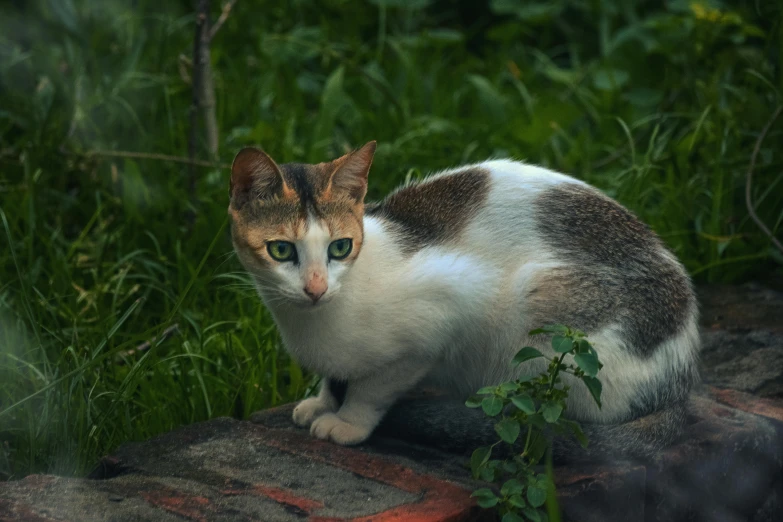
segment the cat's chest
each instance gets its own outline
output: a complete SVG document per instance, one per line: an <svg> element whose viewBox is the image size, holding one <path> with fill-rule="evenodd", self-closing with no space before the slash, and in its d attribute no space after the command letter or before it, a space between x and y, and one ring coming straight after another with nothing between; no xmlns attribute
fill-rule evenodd
<svg viewBox="0 0 783 522"><path fill-rule="evenodd" d="M353 372L357 366L371 363L378 358L378 348L383 352L385 348L377 346L388 336L379 321L359 317L360 313L339 310L335 310L306 314L276 314L277 324L287 350L300 364L310 370L330 376Z"/></svg>

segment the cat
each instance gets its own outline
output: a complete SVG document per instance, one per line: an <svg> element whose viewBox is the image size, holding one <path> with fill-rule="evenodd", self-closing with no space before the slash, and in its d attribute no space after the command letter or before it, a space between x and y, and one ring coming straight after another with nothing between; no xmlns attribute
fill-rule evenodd
<svg viewBox="0 0 783 522"><path fill-rule="evenodd" d="M292 420L318 438L349 446L365 442L395 403L408 392L424 386L446 391L453 400L406 403L394 416L397 431L409 430L417 414L426 429L448 426L451 439L472 439L480 420L461 403L479 388L545 370L548 359L531 360L515 370L509 363L521 346L532 345L551 358L554 353L547 338L528 336L529 330L557 322L585 331L604 365L599 377L603 384L602 409L597 406L583 385L571 381L566 416L585 423L592 447L611 452L648 454L675 437L683 423L685 401L697 378L698 336L696 299L687 272L659 238L624 207L582 181L544 168L502 158L444 171L400 187L378 203L364 204L376 143L370 143L329 163L279 165L263 151L247 147L238 153L232 165L229 209L233 247L275 320L287 350L303 367L322 376L319 393L298 403ZM485 437L492 437L491 424L485 423Z"/></svg>

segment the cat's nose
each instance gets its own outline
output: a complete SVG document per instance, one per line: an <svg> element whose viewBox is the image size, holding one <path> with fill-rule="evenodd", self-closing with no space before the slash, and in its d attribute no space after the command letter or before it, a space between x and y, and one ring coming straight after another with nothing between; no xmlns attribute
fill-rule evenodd
<svg viewBox="0 0 783 522"><path fill-rule="evenodd" d="M319 277L313 277L306 285L303 290L312 300L314 304L324 295L328 287L326 282L323 278Z"/></svg>
<svg viewBox="0 0 783 522"><path fill-rule="evenodd" d="M314 304L315 303L322 297L326 290L327 289L319 290L312 290L305 286L304 291L312 300Z"/></svg>

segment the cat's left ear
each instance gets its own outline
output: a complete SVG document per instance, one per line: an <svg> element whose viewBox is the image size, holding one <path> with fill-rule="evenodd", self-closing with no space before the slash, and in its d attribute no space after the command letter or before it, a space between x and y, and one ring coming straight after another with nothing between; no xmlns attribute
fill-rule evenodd
<svg viewBox="0 0 783 522"><path fill-rule="evenodd" d="M336 168L331 175L329 189L346 192L358 203L362 202L367 192L368 179L368 175L373 159L376 148L376 141L370 141L359 149L335 160Z"/></svg>

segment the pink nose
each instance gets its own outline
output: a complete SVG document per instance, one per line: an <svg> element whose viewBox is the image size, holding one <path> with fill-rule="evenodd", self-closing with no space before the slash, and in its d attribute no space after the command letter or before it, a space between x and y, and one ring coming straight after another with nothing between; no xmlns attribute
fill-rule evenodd
<svg viewBox="0 0 783 522"><path fill-rule="evenodd" d="M306 287L305 286L304 291L312 300L314 304L315 303L322 297L326 290L325 288L321 290L317 290L309 288L310 287Z"/></svg>
<svg viewBox="0 0 783 522"><path fill-rule="evenodd" d="M312 299L313 303L316 303L326 292L328 287L326 282L322 276L314 275L308 282L304 288L304 292Z"/></svg>

